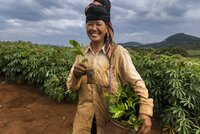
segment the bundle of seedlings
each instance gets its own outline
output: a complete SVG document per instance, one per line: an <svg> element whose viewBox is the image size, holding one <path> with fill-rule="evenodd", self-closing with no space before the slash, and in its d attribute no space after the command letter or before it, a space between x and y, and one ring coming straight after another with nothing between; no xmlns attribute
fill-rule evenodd
<svg viewBox="0 0 200 134"><path fill-rule="evenodd" d="M108 109L110 114L110 118L111 122L115 124L118 127L122 129L127 132L129 131L132 132L136 132L143 123L143 120L138 119L139 107L139 103L140 99L138 95L134 92L133 88L129 85L124 85L126 86L119 86L118 93L114 94L105 93L105 97L107 98L109 106Z"/></svg>

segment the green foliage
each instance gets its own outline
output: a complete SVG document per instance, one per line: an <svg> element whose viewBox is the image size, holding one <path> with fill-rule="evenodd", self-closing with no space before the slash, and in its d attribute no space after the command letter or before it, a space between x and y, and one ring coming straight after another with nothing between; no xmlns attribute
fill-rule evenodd
<svg viewBox="0 0 200 134"><path fill-rule="evenodd" d="M68 73L73 64L75 55L69 51L71 49L64 47L46 46L38 45L34 45L29 42L24 42L18 41L20 42L0 42L0 74L5 76L6 81L21 83L27 83L38 86L47 94L53 98L59 101L66 100L74 100L76 95L67 91L65 84Z"/></svg>
<svg viewBox="0 0 200 134"><path fill-rule="evenodd" d="M151 96L154 100L154 116L161 115L163 131L167 133L188 134L199 134L200 130L200 115L199 117L200 109L200 59L186 59L179 55L168 56L152 54L156 51L152 49L151 52L142 49L139 53L133 50L129 50L134 64L144 80ZM31 84L39 87L47 94L58 101L66 100L69 101L74 101L76 98L76 93L66 89L65 83L70 70L74 62L75 56L74 52L71 52L72 48L51 46L34 45L29 42L17 41L19 42L0 42L0 76L11 82L17 82L18 84L25 83ZM128 99L122 103L117 99L122 98L130 98L120 91L118 94L122 96L112 100L115 105L111 106L111 112L113 112L113 118L123 117L120 122L124 120L130 123L137 118L133 115L138 115L130 113L136 110L129 108L133 104L138 104L132 99ZM133 92L132 92L126 94L131 96ZM72 44L77 44L77 42L72 42ZM122 90L127 92L130 90ZM116 105L117 101L119 101Z"/></svg>
<svg viewBox="0 0 200 134"><path fill-rule="evenodd" d="M189 56L192 57L200 57L200 50L189 50L187 51Z"/></svg>
<svg viewBox="0 0 200 134"><path fill-rule="evenodd" d="M166 126L172 126L164 130L169 130L169 128L173 128L169 131L174 131L179 134L195 133L199 130L200 126L199 114L200 112L200 65L199 63L182 57L178 55L169 56L150 54L149 53L143 54L134 52L130 52L133 54L132 59L136 67L143 78L150 92L150 94L154 99L154 115L161 115L163 123L163 127Z"/></svg>
<svg viewBox="0 0 200 134"><path fill-rule="evenodd" d="M108 99L109 105L109 111L113 120L117 121L126 126L130 126L132 129L137 130L138 130L139 126L142 125L143 121L138 119L137 117L139 110L139 100L140 100L136 93L135 93L133 89L130 85L125 85L127 86L120 86L118 90L119 91L117 94L111 95L107 93L105 93L106 98Z"/></svg>
<svg viewBox="0 0 200 134"><path fill-rule="evenodd" d="M155 51L155 54L162 54L170 56L177 54L181 54L179 55L186 57L188 56L187 50L183 48L177 48L172 47L168 48L160 48Z"/></svg>

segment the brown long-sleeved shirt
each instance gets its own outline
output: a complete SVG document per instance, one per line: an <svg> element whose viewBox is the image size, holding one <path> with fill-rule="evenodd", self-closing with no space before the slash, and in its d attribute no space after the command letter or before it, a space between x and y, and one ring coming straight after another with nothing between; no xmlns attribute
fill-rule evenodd
<svg viewBox="0 0 200 134"><path fill-rule="evenodd" d="M106 100L103 94L103 91L108 90L109 80L109 60L105 54L104 47L95 55L90 46L88 46L85 51L88 62L90 64L95 68L95 78L96 84L87 84L87 76L84 76L80 79L76 79L73 75L73 66L68 77L67 84L68 89L74 90L78 90L79 95L79 99L78 106L73 126L73 134L90 134L91 124L92 124L93 116L95 115L97 123L97 134L106 134L105 129L108 118L108 105ZM133 87L136 92L140 97L140 108L139 112L147 115L152 116L153 112L153 99L148 98L148 91L141 77L136 70L133 64L130 56L127 50L121 46L119 44L114 53L113 73L112 84L112 91L117 93L118 86L121 84L129 84ZM77 56L74 65L82 60L82 56Z"/></svg>

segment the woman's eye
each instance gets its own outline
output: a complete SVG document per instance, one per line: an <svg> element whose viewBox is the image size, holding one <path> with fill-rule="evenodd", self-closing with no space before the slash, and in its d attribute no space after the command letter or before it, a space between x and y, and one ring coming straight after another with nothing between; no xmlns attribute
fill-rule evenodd
<svg viewBox="0 0 200 134"><path fill-rule="evenodd" d="M92 23L87 23L87 26L92 26Z"/></svg>
<svg viewBox="0 0 200 134"><path fill-rule="evenodd" d="M100 23L95 24L98 26L99 26L103 25Z"/></svg>

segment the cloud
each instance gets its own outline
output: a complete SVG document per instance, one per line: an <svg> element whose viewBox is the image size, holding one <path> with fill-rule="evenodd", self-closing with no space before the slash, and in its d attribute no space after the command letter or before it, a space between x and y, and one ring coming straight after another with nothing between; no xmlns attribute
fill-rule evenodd
<svg viewBox="0 0 200 134"><path fill-rule="evenodd" d="M41 25L46 25L53 28L58 29L74 28L83 28L84 26L84 22L80 20L72 20L64 19L62 20L57 20L59 21L54 20L50 20L42 22L41 21Z"/></svg>
<svg viewBox="0 0 200 134"><path fill-rule="evenodd" d="M195 35L200 37L200 33L196 31L194 27L199 28L200 26L196 25L200 20L199 14L200 2L196 0L189 0L191 1L183 0L145 0L135 1L137 0L130 1L126 1L126 2L118 0L113 0L113 21L115 25L116 32L120 32L119 36L120 40L126 40L131 41L132 38L135 41L147 42L151 41L153 42L160 41L172 34L179 32L183 32ZM134 14L133 13L130 17L127 11L131 10ZM132 36L135 34L128 34L130 33L140 33L138 36ZM121 36L121 33L127 33Z"/></svg>
<svg viewBox="0 0 200 134"><path fill-rule="evenodd" d="M85 44L88 44L89 40L85 31L85 20L84 9L92 0L71 0L73 1L65 0L2 0L0 2L0 40L29 40L33 42L52 44L65 44L70 39L76 39ZM200 0L151 0L131 0L127 1L115 0L110 0L112 4L111 15L113 25L115 32L115 38L116 42L138 41L143 43L148 42L155 42L160 41L170 35L178 32L182 32L198 36L200 36L199 28L200 18Z"/></svg>
<svg viewBox="0 0 200 134"><path fill-rule="evenodd" d="M23 25L19 23L15 20L10 19L12 20L7 20L7 23L12 26L15 26L18 27Z"/></svg>
<svg viewBox="0 0 200 134"><path fill-rule="evenodd" d="M159 34L150 35L152 34L147 31L142 31L140 32L126 33L122 33L118 34L118 38L119 36L121 40L120 40L121 42L120 43L127 42L136 41L134 42L147 43L158 42L163 40L163 36Z"/></svg>
<svg viewBox="0 0 200 134"><path fill-rule="evenodd" d="M115 2L114 5L114 10L118 10L118 8L121 8L122 14L123 16L123 12L128 12L126 11L131 10L133 13L134 11L134 18L137 17L137 19L142 20L150 20L148 19L155 20L164 20L172 18L179 17L183 15L185 11L184 12L185 8L184 5L179 5L181 4L177 1L179 0L150 0L152 1L147 0L133 1L125 2L117 0L119 1L117 2Z"/></svg>
<svg viewBox="0 0 200 134"><path fill-rule="evenodd" d="M194 9L192 8L193 9L189 10L184 14L185 18L195 20L200 20L200 9L198 8L196 9L195 7Z"/></svg>

